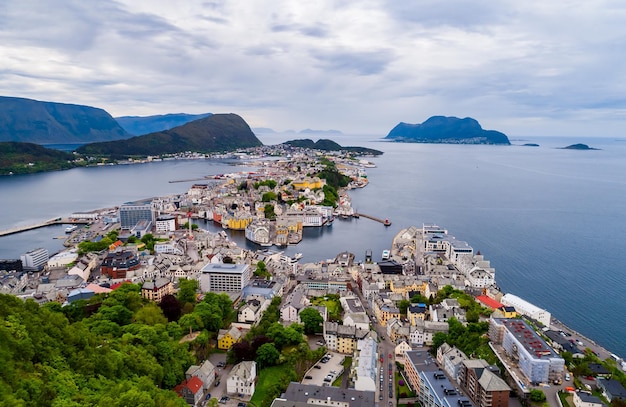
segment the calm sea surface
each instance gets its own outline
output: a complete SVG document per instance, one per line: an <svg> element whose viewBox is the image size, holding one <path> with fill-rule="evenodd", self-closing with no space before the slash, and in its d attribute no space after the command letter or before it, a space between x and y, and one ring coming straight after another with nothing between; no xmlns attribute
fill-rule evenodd
<svg viewBox="0 0 626 407"><path fill-rule="evenodd" d="M626 236L626 141L609 139L530 138L513 142L513 146L476 146L386 143L367 136L340 136L333 139L344 146L359 145L383 150L385 154L372 160L378 167L367 170L370 183L368 187L350 192L353 206L360 212L392 220L392 226L386 227L365 218L347 220L337 219L332 228L307 229L302 243L287 249L288 254L303 252L303 261L326 260L345 250L352 251L360 261L369 248L377 258L400 229L426 222L436 223L483 254L495 268L498 285L505 292L511 292L551 312L553 316L617 354L626 357L626 265L623 254ZM184 192L194 182L168 183L172 180L200 178L206 175L250 170L223 162L193 160L163 162L135 165L75 169L60 172L0 178L0 228L23 225L75 212L107 207L138 199ZM54 252L62 249L63 226L58 226L0 238L0 258L14 258L30 249L42 246ZM557 149L579 141L602 150L578 151ZM296 137L275 134L259 136L265 144L274 144ZM242 247L255 248L238 232L230 235ZM539 147L521 147L521 143L539 143ZM221 230L208 223L207 228Z"/></svg>

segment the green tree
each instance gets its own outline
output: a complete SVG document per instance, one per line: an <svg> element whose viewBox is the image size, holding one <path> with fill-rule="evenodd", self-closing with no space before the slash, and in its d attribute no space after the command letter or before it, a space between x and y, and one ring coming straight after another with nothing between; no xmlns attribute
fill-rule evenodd
<svg viewBox="0 0 626 407"><path fill-rule="evenodd" d="M398 306L401 315L407 316L407 310L409 306L411 303L409 300L403 299L399 301Z"/></svg>
<svg viewBox="0 0 626 407"><path fill-rule="evenodd" d="M542 402L546 400L546 398L545 394L542 390L538 389L531 389L530 393L530 397L531 401L536 402Z"/></svg>
<svg viewBox="0 0 626 407"><path fill-rule="evenodd" d="M264 207L264 214L265 218L270 219L275 219L276 217L276 215L274 209L274 205L270 204L266 204Z"/></svg>
<svg viewBox="0 0 626 407"><path fill-rule="evenodd" d="M255 362L259 365L259 369L263 369L265 367L272 366L276 364L280 358L280 354L273 343L265 343L258 348L256 355Z"/></svg>
<svg viewBox="0 0 626 407"><path fill-rule="evenodd" d="M314 334L322 331L323 318L317 309L310 307L308 307L300 312L300 319L304 325L304 332L307 334Z"/></svg>
<svg viewBox="0 0 626 407"><path fill-rule="evenodd" d="M180 279L179 281L178 300L183 304L187 303L194 304L196 303L196 292L198 288L198 281L196 280Z"/></svg>
<svg viewBox="0 0 626 407"><path fill-rule="evenodd" d="M272 191L268 191L262 195L262 202L269 202L273 201L277 199L277 194Z"/></svg>
<svg viewBox="0 0 626 407"><path fill-rule="evenodd" d="M166 325L168 322L167 318L163 315L162 309L154 303L149 303L135 313L133 318L134 322L147 325L154 325L159 324Z"/></svg>

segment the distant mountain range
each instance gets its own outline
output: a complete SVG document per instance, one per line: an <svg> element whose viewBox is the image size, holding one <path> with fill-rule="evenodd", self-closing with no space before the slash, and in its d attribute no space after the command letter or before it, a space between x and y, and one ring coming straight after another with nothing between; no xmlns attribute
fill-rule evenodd
<svg viewBox="0 0 626 407"><path fill-rule="evenodd" d="M22 98L0 96L0 141L7 141L30 142L40 144L69 143L78 143L115 140L131 137L113 118L110 114L101 109L87 106L50 102L45 102Z"/></svg>
<svg viewBox="0 0 626 407"><path fill-rule="evenodd" d="M327 139L321 139L315 142L309 139L301 139L299 140L293 140L285 142L284 144L296 147L314 149L326 151L349 151L361 155L381 155L384 153L378 150L362 147L343 147L334 141Z"/></svg>
<svg viewBox="0 0 626 407"><path fill-rule="evenodd" d="M117 159L132 156L141 156L171 154L189 151L204 153L230 151L241 148L261 146L261 142L254 134L246 122L239 116L235 114L215 114L168 130L135 137L125 140L87 144L80 147L77 152L82 154L107 156Z"/></svg>
<svg viewBox="0 0 626 407"><path fill-rule="evenodd" d="M130 116L116 117L115 119L126 132L133 135L142 135L171 129L183 125L192 121L204 118L213 114L211 113L196 114L176 113L148 116Z"/></svg>
<svg viewBox="0 0 626 407"><path fill-rule="evenodd" d="M456 117L433 116L421 124L410 124L402 122L395 126L385 138L395 141L404 142L431 143L466 144L489 144L510 145L510 141L506 135L500 132L493 130L484 130L476 120L470 117L461 119Z"/></svg>

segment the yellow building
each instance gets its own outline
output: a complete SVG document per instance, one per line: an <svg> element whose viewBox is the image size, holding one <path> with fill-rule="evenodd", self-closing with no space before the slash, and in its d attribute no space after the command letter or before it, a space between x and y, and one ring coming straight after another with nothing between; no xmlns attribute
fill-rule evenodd
<svg viewBox="0 0 626 407"><path fill-rule="evenodd" d="M388 321L393 318L400 319L400 312L398 308L389 300L384 300L378 297L374 302L374 312L376 317L378 321L382 326L386 326Z"/></svg>
<svg viewBox="0 0 626 407"><path fill-rule="evenodd" d="M322 188L325 182L317 177L309 178L311 177L307 177L300 180L296 180L292 181L291 185L292 185L294 189L299 190L312 189L318 189Z"/></svg>
<svg viewBox="0 0 626 407"><path fill-rule="evenodd" d="M426 307L422 305L412 304L407 309L407 318L411 326L416 326L418 321L424 321L426 313Z"/></svg>
<svg viewBox="0 0 626 407"><path fill-rule="evenodd" d="M513 306L503 306L498 308L498 310L504 318L517 318L519 314L518 314Z"/></svg>
<svg viewBox="0 0 626 407"><path fill-rule="evenodd" d="M241 330L233 326L228 330L223 329L218 331L218 348L223 350L227 350L231 348L233 344L238 342L242 339L243 335Z"/></svg>
<svg viewBox="0 0 626 407"><path fill-rule="evenodd" d="M425 293L427 283L416 280L412 280L408 281L404 280L395 281L391 280L390 283L390 290L394 293L400 293L406 298L410 292L418 292L423 295L424 291Z"/></svg>
<svg viewBox="0 0 626 407"><path fill-rule="evenodd" d="M252 221L253 217L249 215L247 216L241 216L229 217L227 220L226 225L228 229L237 230L245 230L245 229Z"/></svg>

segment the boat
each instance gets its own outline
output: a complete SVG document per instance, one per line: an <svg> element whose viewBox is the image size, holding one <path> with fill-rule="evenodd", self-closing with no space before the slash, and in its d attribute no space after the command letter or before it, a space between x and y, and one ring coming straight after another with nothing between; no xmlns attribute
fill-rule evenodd
<svg viewBox="0 0 626 407"><path fill-rule="evenodd" d="M334 217L330 217L326 222L326 226L329 227L331 227L333 223L334 219Z"/></svg>
<svg viewBox="0 0 626 407"><path fill-rule="evenodd" d="M69 234L70 233L71 233L76 230L77 230L77 226L76 225L72 225L65 228L65 233Z"/></svg>
<svg viewBox="0 0 626 407"><path fill-rule="evenodd" d="M301 253L296 253L293 258L294 259L297 261L298 260L302 258L303 254Z"/></svg>
<svg viewBox="0 0 626 407"><path fill-rule="evenodd" d="M388 260L390 256L390 250L383 250L382 255L382 259L384 260Z"/></svg>

